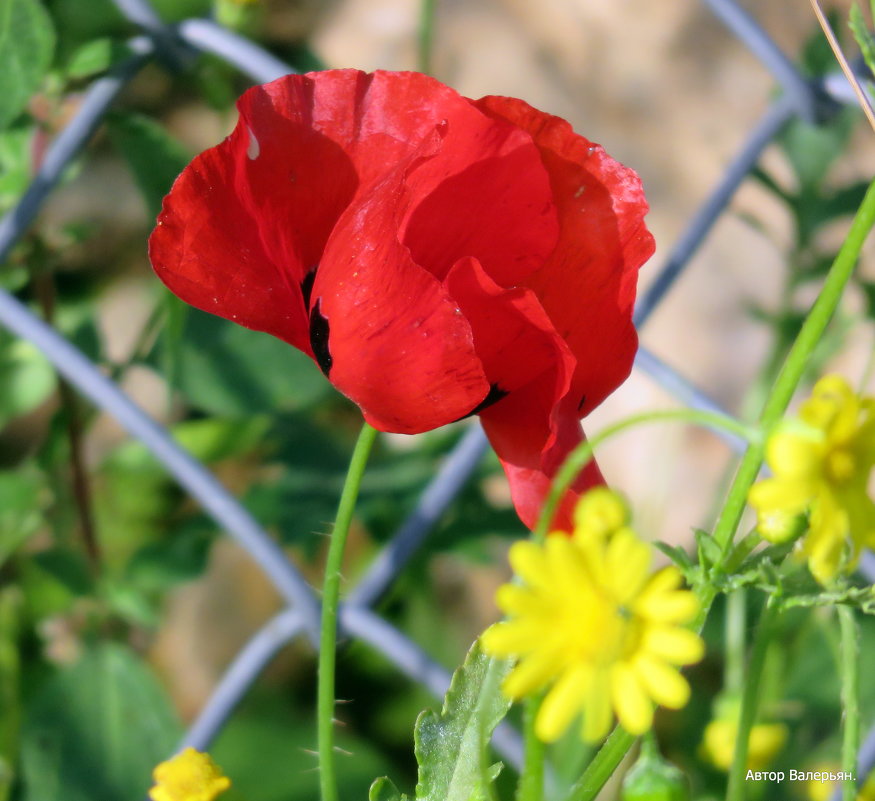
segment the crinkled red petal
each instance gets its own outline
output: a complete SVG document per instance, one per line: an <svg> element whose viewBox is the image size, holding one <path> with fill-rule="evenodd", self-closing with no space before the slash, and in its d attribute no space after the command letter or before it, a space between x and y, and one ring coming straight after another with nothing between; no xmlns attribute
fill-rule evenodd
<svg viewBox="0 0 875 801"><path fill-rule="evenodd" d="M325 321L330 380L361 407L370 423L383 430L413 433L437 427L471 413L486 397L490 388L468 319L441 283L457 253L472 247L485 253L495 273L524 278L556 243L556 227L546 174L530 135L504 122L490 119L457 95L458 109L432 127L431 137L421 137L419 150L397 165L394 173L360 193L340 218L330 237L312 289L311 306ZM498 215L520 232L510 243L526 247L515 262L513 248L501 250L498 225L489 215ZM473 207L460 195L455 206L446 188L473 190L472 176L479 177L479 216L473 216ZM426 237L441 239L440 231L423 220L424 209L434 216L445 232L441 244L433 247ZM533 202L540 212L532 215Z"/></svg>
<svg viewBox="0 0 875 801"><path fill-rule="evenodd" d="M446 285L472 327L475 345L489 381L497 390L509 393L504 398L497 392L498 402L479 412L485 430L508 476L514 504L522 520L530 527L534 526L553 476L570 451L582 438L576 405L569 393L576 363L573 354L557 333L535 294L524 286L505 289L496 284L475 259L461 259L447 276ZM579 490L602 479L594 464L563 500L554 521L554 527L570 530L570 515Z"/></svg>
<svg viewBox="0 0 875 801"><path fill-rule="evenodd" d="M560 224L560 238L555 250L541 269L524 282L535 291L562 338L568 343L578 362L571 390L577 396L581 415L587 414L628 376L637 346L637 336L632 323L638 269L652 254L655 242L643 222L648 208L638 176L608 156L602 148L575 133L566 121L537 110L520 100L501 97L486 97L472 102L485 113L510 121L532 134L550 178Z"/></svg>

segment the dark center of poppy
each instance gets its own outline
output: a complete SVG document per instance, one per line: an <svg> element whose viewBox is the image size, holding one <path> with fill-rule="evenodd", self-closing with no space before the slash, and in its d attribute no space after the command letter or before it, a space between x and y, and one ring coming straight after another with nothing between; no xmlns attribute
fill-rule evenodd
<svg viewBox="0 0 875 801"><path fill-rule="evenodd" d="M321 313L321 297L315 305L310 313L309 333L311 346L317 363L324 374L328 377L333 361L329 348L329 322Z"/></svg>
<svg viewBox="0 0 875 801"><path fill-rule="evenodd" d="M457 421L478 414L499 401L508 395L508 391L501 388L495 383L493 383L484 399L475 406L471 411L457 419Z"/></svg>
<svg viewBox="0 0 875 801"><path fill-rule="evenodd" d="M305 276L301 284L301 288L305 309L309 309L311 295L315 279L317 266L313 266Z"/></svg>

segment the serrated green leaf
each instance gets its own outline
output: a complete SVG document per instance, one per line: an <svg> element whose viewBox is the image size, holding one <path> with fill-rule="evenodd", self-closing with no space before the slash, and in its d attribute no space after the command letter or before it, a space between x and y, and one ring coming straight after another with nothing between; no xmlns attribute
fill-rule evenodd
<svg viewBox="0 0 875 801"><path fill-rule="evenodd" d="M103 37L86 43L75 51L67 64L66 71L67 76L72 79L78 79L90 77L104 72L114 65L131 55L131 50L125 43L108 37Z"/></svg>
<svg viewBox="0 0 875 801"><path fill-rule="evenodd" d="M150 219L154 219L160 211L163 198L169 191L173 182L191 158L183 145L176 140L159 124L143 115L126 112L115 112L107 117L108 132L113 143L126 160L145 202Z"/></svg>
<svg viewBox="0 0 875 801"><path fill-rule="evenodd" d="M87 651L76 664L59 672L45 684L30 706L22 735L23 801L114 801L144 797L153 767L172 752L181 730L165 693L143 661L129 649L118 644L105 644Z"/></svg>
<svg viewBox="0 0 875 801"><path fill-rule="evenodd" d="M511 668L509 662L490 659L482 653L475 642L462 666L455 672L441 712L426 711L421 714L415 727L415 751L419 767L415 798L419 801L485 801L491 797L491 783L497 775L494 765L487 761L487 744L492 731L507 713L511 702L501 693L500 684Z"/></svg>
<svg viewBox="0 0 875 801"><path fill-rule="evenodd" d="M38 0L0 0L0 129L6 128L20 113L48 70L53 53L55 37L50 17Z"/></svg>

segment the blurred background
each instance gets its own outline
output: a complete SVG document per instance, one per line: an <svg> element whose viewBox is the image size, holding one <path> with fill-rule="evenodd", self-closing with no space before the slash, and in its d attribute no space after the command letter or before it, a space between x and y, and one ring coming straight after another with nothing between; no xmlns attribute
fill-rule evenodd
<svg viewBox="0 0 875 801"><path fill-rule="evenodd" d="M38 356L5 337L0 370L7 402L0 401L0 502L0 530L7 537L0 578L23 591L13 635L22 655L18 697L23 763L8 797L37 801L119 798L119 777L95 783L102 747L71 753L69 743L89 720L87 698L106 678L154 670L161 690L137 679L122 721L128 726L145 704L160 710L138 736L158 758L205 702L231 658L281 603L257 568L178 491L143 447L129 441L114 421L70 400ZM169 302L149 269L145 244L163 194L188 158L221 140L236 124L233 102L248 82L220 60L206 56L182 74L152 63L137 76L5 268L2 283L38 307L216 472L318 582L325 540L359 419L308 360L280 343ZM510 94L561 117L641 175L652 208L647 221L657 240L657 253L640 275L644 290L775 95L775 80L698 0L655 3L638 0L436 0L432 73L465 95ZM850 109L819 130L796 124L764 154L760 178L748 180L665 302L641 332L641 342L733 414L751 417L838 244L873 165L872 133ZM489 457L417 561L397 581L380 610L448 668L458 663L473 638L497 616L492 593L508 575L504 553L511 538L523 535L496 461ZM269 0L248 4L223 0L217 12L298 68L415 69L421 4L415 0ZM312 701L315 661L306 645L285 649L218 740L215 757L236 780L238 797L258 801L312 797L316 787ZM689 545L694 527L708 527L732 458L728 447L708 432L677 425L637 430L608 444L598 456L608 483L628 493L642 535ZM0 137L0 212L10 209L51 138L70 118L102 63L94 42L121 42L134 31L108 0L46 0L58 36L51 71L23 115ZM346 749L344 796L363 795L372 779L388 771L404 790L415 778L411 736L415 715L432 699L359 643L340 655L339 686ZM415 438L385 436L368 476L345 575L349 586L410 510L442 456L461 434L462 424ZM863 380L872 350L870 259L813 365ZM782 49L812 75L835 69L808 5L795 0L745 3ZM638 371L584 423L592 432L633 412L677 403ZM682 734L678 760L698 768L702 793L718 779L694 756L708 701L662 725ZM71 488L71 452L83 459L100 562L98 577L78 544L83 524L81 500ZM835 723L830 686L820 683L820 711L794 734L796 746L831 757L824 733ZM154 3L166 21L215 11L207 0L164 0ZM693 673L706 698L719 688L720 673L708 663ZM827 669L815 664L790 680L802 689ZM832 4L837 27L844 29L850 2ZM42 774L71 778L65 787L39 783ZM69 437L72 417L82 429L78 446Z"/></svg>

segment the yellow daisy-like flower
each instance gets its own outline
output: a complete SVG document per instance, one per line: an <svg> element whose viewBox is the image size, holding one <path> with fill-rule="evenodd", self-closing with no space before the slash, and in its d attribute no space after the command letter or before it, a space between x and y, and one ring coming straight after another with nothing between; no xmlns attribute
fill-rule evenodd
<svg viewBox="0 0 875 801"><path fill-rule="evenodd" d="M189 747L169 760L159 764L153 771L155 786L150 789L149 796L152 801L212 801L220 794L230 787L230 781L208 755Z"/></svg>
<svg viewBox="0 0 875 801"><path fill-rule="evenodd" d="M552 533L543 546L526 541L515 543L510 550L511 566L524 583L503 585L497 593L497 603L510 619L492 626L480 638L485 651L497 657L519 657L519 662L504 682L503 691L516 700L550 685L534 724L538 738L548 743L557 740L579 712L583 712L582 738L591 743L602 738L610 728L615 713L626 730L637 736L651 727L655 703L677 709L686 704L691 690L676 667L697 662L705 652L701 637L682 626L694 618L700 605L692 592L680 589L681 575L673 566L650 574L651 549L626 527L621 527L609 538L587 537L578 529L573 537Z"/></svg>
<svg viewBox="0 0 875 801"><path fill-rule="evenodd" d="M833 375L819 379L810 398L801 406L799 420L784 421L768 439L765 457L774 475L753 485L749 494L749 502L757 511L759 532L772 542L784 541L798 533L798 520L808 512L808 532L800 548L818 582L826 584L842 570L852 569L856 564L862 546L875 545L875 507L867 492L869 475L875 462L875 398L857 396L843 378Z"/></svg>
<svg viewBox="0 0 875 801"><path fill-rule="evenodd" d="M701 755L719 770L728 771L733 759L737 739L738 721L737 716L732 719L717 718L708 723L704 732L701 750ZM785 744L788 732L786 725L779 723L762 723L753 725L750 733L746 770L762 771L766 768Z"/></svg>

